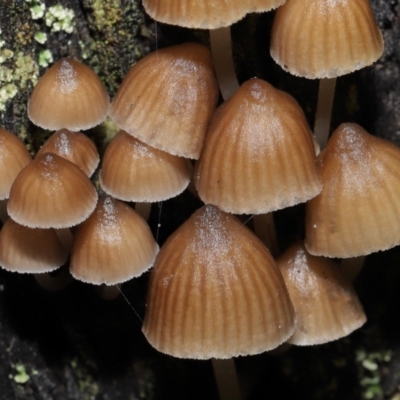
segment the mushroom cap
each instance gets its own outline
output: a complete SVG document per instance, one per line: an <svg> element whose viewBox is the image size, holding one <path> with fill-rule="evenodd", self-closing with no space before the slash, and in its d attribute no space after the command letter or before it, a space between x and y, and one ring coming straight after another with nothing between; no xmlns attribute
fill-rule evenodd
<svg viewBox="0 0 400 400"><path fill-rule="evenodd" d="M81 169L69 161L53 153L44 153L36 158L22 170L16 179L11 189L7 210L10 216L19 224L33 228L64 228L76 225L84 221L93 211L97 202L97 194L96 190L88 178Z"/></svg>
<svg viewBox="0 0 400 400"><path fill-rule="evenodd" d="M158 50L146 56L131 68L121 85L112 103L110 111L110 116L117 126L149 145L174 155L195 159L199 157L207 127L217 104L219 92L218 85L214 74L211 56L209 50L203 45L196 43L187 43Z"/></svg>
<svg viewBox="0 0 400 400"><path fill-rule="evenodd" d="M71 253L71 273L73 277L87 283L113 285L124 282L140 275L152 266L159 249L146 222L129 206L109 196L104 196L99 199L96 209L90 217L77 228L74 238L74 243Z"/></svg>
<svg viewBox="0 0 400 400"><path fill-rule="evenodd" d="M285 4L277 10L274 21L271 40L271 56L285 70L294 75L312 79L331 78L347 74L367 66L379 59L383 52L384 47L382 35L376 23L368 0L287 0Z"/></svg>
<svg viewBox="0 0 400 400"><path fill-rule="evenodd" d="M120 200L139 202L154 202L166 200L180 194L188 186L190 179L189 162L183 158L175 156L149 146L123 131L121 131L108 145L103 158L100 181L105 192Z"/></svg>
<svg viewBox="0 0 400 400"><path fill-rule="evenodd" d="M317 195L322 189L315 162L315 156L312 136L303 112L297 102L288 94L276 89L266 82L259 79L251 79L243 84L232 98L219 107L212 120L206 138L204 148L195 170L195 183L200 197L204 202L216 205L226 212L235 213L261 214L304 202Z"/></svg>
<svg viewBox="0 0 400 400"><path fill-rule="evenodd" d="M326 343L346 336L363 325L366 321L366 317L357 295L351 284L341 272L338 265L326 258L313 256L306 251L302 243L297 242L288 249L278 258L277 263L283 277L296 313L296 325L295 330L288 343L299 345L312 345Z"/></svg>
<svg viewBox="0 0 400 400"><path fill-rule="evenodd" d="M400 217L400 149L388 141L372 136L357 124L347 123L341 125L336 129L323 152L318 156L317 163L323 183L323 191L308 203L306 209L306 248L311 254L343 258L369 254L379 250L384 250L400 244L400 226L398 222Z"/></svg>
<svg viewBox="0 0 400 400"><path fill-rule="evenodd" d="M89 177L95 172L100 160L95 144L85 135L79 132L72 132L67 129L61 129L56 132L45 142L36 155L36 157L44 153L53 153L59 155L59 156L68 160L76 165Z"/></svg>
<svg viewBox="0 0 400 400"><path fill-rule="evenodd" d="M32 93L28 106L28 117L34 124L45 129L54 130L58 130L64 128L74 131L89 129L99 124L106 118L109 107L109 97L103 85L97 75L87 66L77 61L67 58L63 58L57 62L49 69L45 73L39 80Z"/></svg>
<svg viewBox="0 0 400 400"><path fill-rule="evenodd" d="M22 142L13 134L1 128L0 129L0 201L8 198L12 184L19 173L25 166L31 162L31 156Z"/></svg>
<svg viewBox="0 0 400 400"><path fill-rule="evenodd" d="M236 218L219 210L215 206L207 205L195 212L167 241L160 250L151 275L143 331L150 344L160 351L181 358L207 359L212 358L229 358L241 355L257 354L274 348L289 338L294 329L294 313L282 277L272 257L261 241Z"/></svg>
<svg viewBox="0 0 400 400"><path fill-rule="evenodd" d="M148 14L155 20L173 25L176 25L189 28L212 29L229 26L243 18L247 13L256 12L265 12L280 6L286 1L284 0L231 0L228 2L224 0L143 0L143 4Z"/></svg>
<svg viewBox="0 0 400 400"><path fill-rule="evenodd" d="M63 265L66 261L68 257L68 252L62 245L54 229L29 228L18 224L9 217L3 227L0 233L0 266L4 269L11 272L26 273L45 273L53 271Z"/></svg>

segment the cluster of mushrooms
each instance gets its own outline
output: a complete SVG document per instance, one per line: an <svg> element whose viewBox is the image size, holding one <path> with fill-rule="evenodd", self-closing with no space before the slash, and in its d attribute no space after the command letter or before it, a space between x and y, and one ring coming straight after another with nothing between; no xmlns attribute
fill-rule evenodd
<svg viewBox="0 0 400 400"><path fill-rule="evenodd" d="M230 75L229 59L215 65L208 49L200 44L188 43L153 52L131 67L110 107L107 94L97 76L87 67L71 59L61 59L45 73L33 91L29 104L29 118L40 127L58 131L45 143L33 161L22 144L11 134L0 130L2 171L8 162L13 172L6 172L9 189L0 188L9 215L0 233L0 265L7 270L37 273L50 272L64 263L70 251L70 272L76 279L95 284L115 285L139 275L152 267L143 333L157 350L181 358L210 359L262 353L287 342L299 345L324 343L347 335L365 322L365 315L345 269L325 257L350 258L393 247L400 243L400 225L396 223L400 215L399 192L400 150L384 140L373 137L356 124L341 124L317 158L318 147L324 147L326 138L319 138L317 147L300 106L292 96L255 77L239 86ZM383 53L383 41L367 0L286 0L269 0L203 1L143 0L147 12L158 21L182 26L211 29L213 53L229 54L230 49L215 50L228 25L242 18L246 13L266 11L278 7L273 28L271 55L288 72L312 79L332 79L371 64ZM199 197L206 205L194 213L159 250L144 219L124 202L153 203L178 195L188 186L192 176ZM272 211L307 202L305 243L297 241L275 261L262 241L232 214L261 215L266 225ZM100 161L93 142L79 132L101 123L108 115L121 130L106 148L99 177L104 194L99 198L89 179ZM323 81L320 89L322 113L315 126L327 125L329 109ZM220 86L225 102L216 109ZM328 52L324 41L328 35L334 44ZM77 225L72 236L68 228ZM188 159L197 160L193 168Z"/></svg>

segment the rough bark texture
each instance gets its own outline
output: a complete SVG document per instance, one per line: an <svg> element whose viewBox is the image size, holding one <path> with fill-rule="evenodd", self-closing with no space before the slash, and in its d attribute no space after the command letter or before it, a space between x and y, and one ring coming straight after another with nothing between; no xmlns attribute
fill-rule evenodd
<svg viewBox="0 0 400 400"><path fill-rule="evenodd" d="M93 287L75 282L62 292L50 293L39 288L32 277L0 271L0 399L97 399L213 399L217 396L210 363L179 360L158 353L147 344L140 330L141 321L123 298L108 303L97 296ZM53 59L70 56L87 63L98 73L112 97L125 73L133 63L155 45L153 23L146 20L138 0L47 0L1 0L0 8L0 125L22 138L31 152L35 152L49 133L37 129L27 120L26 109L28 98L51 53ZM345 339L326 345L307 348L293 348L283 355L272 357L266 354L238 359L238 365L246 398L315 399L400 399L400 326L398 317L400 273L400 251L396 249L370 256L356 284L369 321L362 329ZM373 66L339 79L335 101L332 128L345 121L358 122L371 132L400 144L400 4L398 0L371 0L372 5L386 42L385 55ZM258 76L289 92L301 103L309 121L313 125L318 82L293 77L283 72L269 57L268 42L273 13L262 15L250 15L233 27L234 53L239 81ZM150 223L155 233L160 222L158 238L159 244L200 205L190 194L186 193L178 198L153 207ZM286 247L302 230L303 210L301 206L278 212L276 218L281 247ZM206 32L198 32L157 24L157 44L163 46L189 40L208 41ZM144 313L148 274L123 286L123 291L141 318ZM114 131L106 125L89 133L101 150ZM64 21L51 20L49 10L57 4ZM45 43L38 42L40 32L48 34ZM73 20L68 22L68 11L73 10ZM40 4L46 5L41 16Z"/></svg>

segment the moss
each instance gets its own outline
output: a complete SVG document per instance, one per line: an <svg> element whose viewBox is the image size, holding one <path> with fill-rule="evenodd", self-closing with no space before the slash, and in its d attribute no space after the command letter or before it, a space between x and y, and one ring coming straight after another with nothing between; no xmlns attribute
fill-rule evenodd
<svg viewBox="0 0 400 400"><path fill-rule="evenodd" d="M87 367L82 365L77 358L71 361L71 365L77 384L82 400L91 400L95 398L99 392L99 387L92 375Z"/></svg>

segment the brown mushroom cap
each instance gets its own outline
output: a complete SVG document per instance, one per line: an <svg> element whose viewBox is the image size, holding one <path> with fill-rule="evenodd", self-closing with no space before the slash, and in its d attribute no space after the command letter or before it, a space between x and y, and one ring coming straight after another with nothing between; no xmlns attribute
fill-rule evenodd
<svg viewBox="0 0 400 400"><path fill-rule="evenodd" d="M271 54L274 60L285 70L294 75L313 79L320 78L332 78L346 74L370 65L382 55L384 48L382 35L376 23L368 0L287 0L285 4L277 10L273 26L271 42Z"/></svg>
<svg viewBox="0 0 400 400"><path fill-rule="evenodd" d="M341 125L336 129L323 152L319 155L317 162L323 183L323 191L307 204L306 227L306 247L311 254L345 258L368 254L380 250L384 250L400 244L400 174L400 149L388 141L372 136L357 124L346 123Z"/></svg>
<svg viewBox="0 0 400 400"><path fill-rule="evenodd" d="M67 58L63 58L54 64L40 79L34 89L28 104L28 117L34 124L45 129L54 130L58 130L64 128L74 131L89 129L99 124L106 118L109 107L109 97L103 85L97 75L87 66L77 61Z"/></svg>
<svg viewBox="0 0 400 400"><path fill-rule="evenodd" d="M16 177L25 166L31 162L31 156L22 142L13 134L1 128L0 129L0 200L8 199L11 187Z"/></svg>
<svg viewBox="0 0 400 400"><path fill-rule="evenodd" d="M201 359L216 358L228 358L241 355L257 354L276 347L290 337L294 328L294 319L293 310L281 275L273 259L261 241L236 218L209 205L197 211L169 238L160 251L151 275L143 332L151 344L158 350L176 357Z"/></svg>
<svg viewBox="0 0 400 400"><path fill-rule="evenodd" d="M100 159L95 144L85 135L79 132L72 132L66 129L61 129L50 136L50 138L45 142L36 155L36 157L44 153L53 153L70 161L76 165L89 177L93 174L99 163Z"/></svg>
<svg viewBox="0 0 400 400"><path fill-rule="evenodd" d="M35 159L22 170L16 179L11 189L8 205L8 213L19 224L33 228L64 228L73 226L82 222L93 212L97 202L97 194L96 190L82 170L71 162L55 154L45 153Z"/></svg>
<svg viewBox="0 0 400 400"><path fill-rule="evenodd" d="M83 223L77 229L74 239L74 243L71 253L71 274L77 279L87 283L112 285L124 282L140 275L152 266L159 249L146 222L129 206L108 196L100 198L94 213Z"/></svg>
<svg viewBox="0 0 400 400"><path fill-rule="evenodd" d="M141 60L131 68L121 85L112 103L110 116L117 126L149 145L174 155L195 159L199 157L207 127L217 103L219 91L213 69L211 55L205 46L195 43L187 43L180 45L162 49L152 53Z"/></svg>
<svg viewBox="0 0 400 400"><path fill-rule="evenodd" d="M326 343L346 336L363 325L366 321L366 317L357 295L351 284L346 277L342 275L338 265L326 258L313 256L308 253L299 241L293 245L280 256L277 262L282 274L296 313L296 327L293 335L287 342L298 345L310 345Z"/></svg>
<svg viewBox="0 0 400 400"><path fill-rule="evenodd" d="M69 254L62 245L54 229L33 229L18 224L9 217L3 227L0 233L0 263L1 267L8 271L22 273L44 273L53 271L65 263Z"/></svg>
<svg viewBox="0 0 400 400"><path fill-rule="evenodd" d="M255 12L264 12L275 8L283 4L285 0L231 0L228 2L224 0L144 0L143 3L147 13L154 19L158 21L189 28L212 29L228 26L241 19L248 13Z"/></svg>
<svg viewBox="0 0 400 400"><path fill-rule="evenodd" d="M258 214L272 211L307 201L318 194L322 188L315 163L315 155L311 133L302 110L296 101L288 94L276 89L266 82L259 79L251 79L243 84L233 97L222 105L215 114L206 137L204 148L195 169L195 183L200 197L204 202L216 205L228 213L253 213Z"/></svg>

